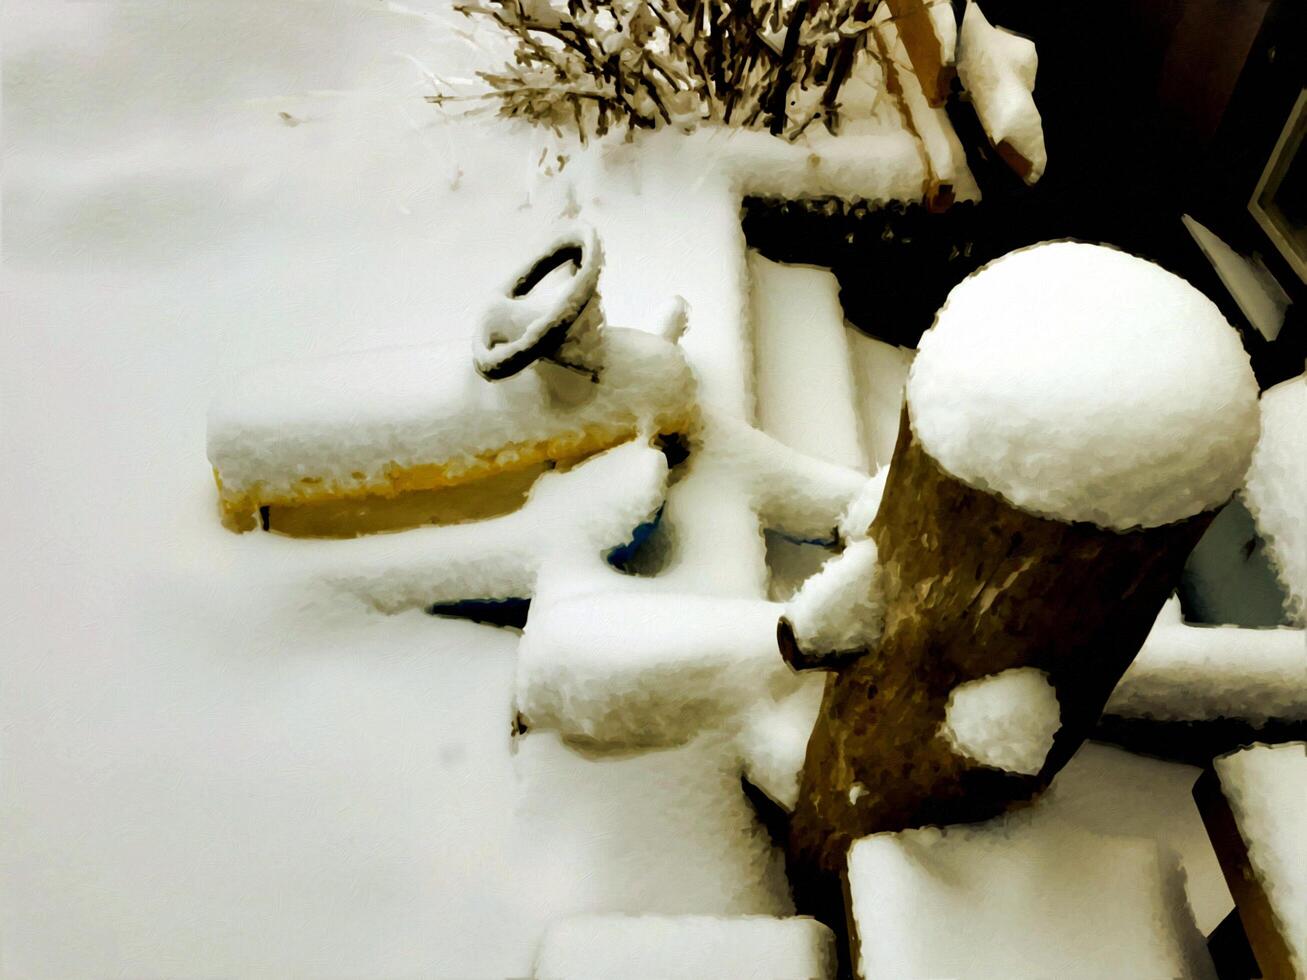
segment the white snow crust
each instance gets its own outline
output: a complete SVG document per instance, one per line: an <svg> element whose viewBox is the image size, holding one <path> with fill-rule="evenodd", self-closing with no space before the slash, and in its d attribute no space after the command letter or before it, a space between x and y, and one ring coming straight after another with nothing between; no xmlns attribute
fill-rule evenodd
<svg viewBox="0 0 1307 980"><path fill-rule="evenodd" d="M1266 544L1268 554L1287 595L1285 612L1290 624L1307 628L1307 374L1279 384L1263 393L1260 401L1262 430L1241 494Z"/></svg>
<svg viewBox="0 0 1307 980"><path fill-rule="evenodd" d="M1052 242L1012 252L955 286L931 329L923 336L906 385L912 429L926 451L954 477L1038 515L1121 530L1167 524L1223 504L1241 484L1258 434L1257 387L1238 336L1208 299L1184 281L1149 262L1110 248L1071 242Z"/></svg>
<svg viewBox="0 0 1307 980"><path fill-rule="evenodd" d="M679 980L693 976L707 980L778 980L782 978L824 980L835 977L835 938L826 926L810 918L650 916L586 916L562 920L547 930L533 973L540 980L612 980L619 977L634 980Z"/></svg>
<svg viewBox="0 0 1307 980"><path fill-rule="evenodd" d="M858 974L862 977L1006 978L1010 977L1137 978L1212 976L1211 966L1185 904L1170 858L1164 858L1153 840L1089 832L1038 803L1034 812L1019 812L982 824L874 835L855 842L848 853L851 913L858 939Z"/></svg>
<svg viewBox="0 0 1307 980"><path fill-rule="evenodd" d="M818 573L807 580L785 607L784 613L794 630L795 638L801 650L815 654L869 650L878 644L884 623L884 603L879 584L878 551L875 542L869 538L851 542L840 554L829 559Z"/></svg>
<svg viewBox="0 0 1307 980"><path fill-rule="evenodd" d="M1041 118L1033 97L1038 63L1036 47L1030 40L990 24L978 3L968 0L961 26L957 69L962 86L970 96L985 132L996 146L1005 141L1032 166L1024 179L1033 185L1042 175L1048 163Z"/></svg>
<svg viewBox="0 0 1307 980"><path fill-rule="evenodd" d="M793 916L782 854L775 849L740 789L740 761L727 733L707 732L683 746L635 752L591 752L566 744L555 732L524 735L514 740L513 765L517 780L516 797L506 815L514 829L508 846L488 844L469 852L463 860L481 864L484 873L501 875L538 909L528 926L579 914L598 913L734 916L743 915ZM506 732L509 721L506 712L497 719ZM490 971L474 967L464 972L473 975ZM534 948L541 932L530 937Z"/></svg>
<svg viewBox="0 0 1307 980"><path fill-rule="evenodd" d="M1061 727L1060 708L1056 693L1045 672L1031 667L1010 669L959 685L950 693L941 734L957 752L984 765L1022 774L1035 775L1041 770L1056 733Z"/></svg>
<svg viewBox="0 0 1307 980"><path fill-rule="evenodd" d="M1307 796L1307 742L1289 742L1276 745L1257 744L1220 757L1213 762L1224 794L1234 815L1252 867L1272 909L1281 936L1285 939L1297 975L1307 974L1307 836L1303 831L1302 808Z"/></svg>

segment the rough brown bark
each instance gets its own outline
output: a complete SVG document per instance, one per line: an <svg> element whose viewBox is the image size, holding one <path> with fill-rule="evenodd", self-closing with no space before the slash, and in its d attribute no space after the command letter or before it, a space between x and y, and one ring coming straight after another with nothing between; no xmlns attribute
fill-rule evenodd
<svg viewBox="0 0 1307 980"><path fill-rule="evenodd" d="M849 845L863 835L912 827L986 819L1033 795L1063 766L1088 734L1116 683L1136 654L1177 579L1186 556L1213 516L1208 512L1169 526L1119 533L1084 523L1068 523L1033 516L986 492L968 487L944 471L913 439L905 411L882 505L870 531L879 549L887 612L880 648L834 670L828 679L822 708L808 746L798 802L791 821L788 854L792 881L800 907L839 929L845 925L841 878ZM1045 670L1058 693L1062 724L1041 772L1030 777L983 766L956 754L939 732L950 693L955 686L1010 668L1027 666Z"/></svg>

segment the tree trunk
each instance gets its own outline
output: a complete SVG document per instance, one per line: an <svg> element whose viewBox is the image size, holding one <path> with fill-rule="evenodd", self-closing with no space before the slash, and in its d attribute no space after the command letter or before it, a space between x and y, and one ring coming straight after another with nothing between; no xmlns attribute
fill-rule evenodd
<svg viewBox="0 0 1307 980"><path fill-rule="evenodd" d="M1214 514L1202 513L1175 524L1120 533L1085 523L1070 523L1034 516L987 492L967 486L943 470L914 440L905 410L882 504L870 532L878 545L886 607L885 629L880 647L832 671L808 749L789 837L789 869L800 909L818 916L838 931L846 926L842 877L848 847L857 838L878 832L990 818L1042 789L1082 743L1174 587L1186 557ZM1017 666L1043 669L1057 692L1062 725L1039 773L1026 776L985 766L959 755L940 731L951 690L957 686Z"/></svg>

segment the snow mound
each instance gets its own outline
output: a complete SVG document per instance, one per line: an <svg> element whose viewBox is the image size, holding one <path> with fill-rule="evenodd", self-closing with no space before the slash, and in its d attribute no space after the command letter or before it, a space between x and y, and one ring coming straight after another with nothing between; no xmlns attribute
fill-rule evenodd
<svg viewBox="0 0 1307 980"><path fill-rule="evenodd" d="M1286 610L1290 624L1307 627L1307 461L1307 374L1281 383L1263 393L1261 400L1262 434L1252 458L1242 496L1257 525L1287 595Z"/></svg>
<svg viewBox="0 0 1307 980"><path fill-rule="evenodd" d="M1255 745L1218 758L1213 764L1248 852L1249 861L1269 903L1280 933L1288 946L1297 975L1307 975L1307 835L1303 834L1302 811L1307 795L1307 743L1294 742L1277 745Z"/></svg>
<svg viewBox="0 0 1307 980"><path fill-rule="evenodd" d="M877 545L869 537L850 543L843 552L827 560L819 572L808 579L785 607L785 618L789 621L800 649L807 653L818 654L869 650L879 642L884 622L884 603L879 584Z"/></svg>
<svg viewBox="0 0 1307 980"><path fill-rule="evenodd" d="M1023 812L978 825L874 835L855 842L850 850L848 872L852 919L857 937L859 977L1005 978L1009 977L1130 978L1188 977L1195 974L1189 940L1194 927L1152 840L1094 834L1057 821L1033 820Z"/></svg>
<svg viewBox="0 0 1307 980"><path fill-rule="evenodd" d="M636 980L680 980L684 978L786 978L823 980L835 977L835 937L825 925L806 917L627 916L597 915L571 918L553 925L544 936L534 974L540 980L611 980L618 977Z"/></svg>
<svg viewBox="0 0 1307 980"><path fill-rule="evenodd" d="M519 647L516 689L518 711L529 729L543 728L603 743L629 745L670 744L716 726L766 695L771 686L788 681L788 669L776 651L775 630L781 607L768 601L659 593L607 591L534 604Z"/></svg>
<svg viewBox="0 0 1307 980"><path fill-rule="evenodd" d="M1006 144L1031 166L1022 176L1027 183L1035 183L1046 169L1047 159L1041 117L1033 99L1038 62L1036 47L1030 40L990 24L977 3L968 2L961 25L958 74L964 88L970 96L985 132L996 147Z"/></svg>
<svg viewBox="0 0 1307 980"><path fill-rule="evenodd" d="M1222 505L1241 484L1258 434L1257 387L1237 334L1205 296L1181 279L1147 261L1107 247L1055 241L1008 254L957 285L921 341L906 387L912 430L925 449L946 471L971 486L997 493L1028 512L1060 520L1085 521L1116 530L1164 525Z"/></svg>
<svg viewBox="0 0 1307 980"><path fill-rule="evenodd" d="M1010 669L959 685L950 694L941 733L957 752L984 765L1034 776L1042 769L1055 734L1061 726L1060 709L1056 693L1045 672L1031 667Z"/></svg>

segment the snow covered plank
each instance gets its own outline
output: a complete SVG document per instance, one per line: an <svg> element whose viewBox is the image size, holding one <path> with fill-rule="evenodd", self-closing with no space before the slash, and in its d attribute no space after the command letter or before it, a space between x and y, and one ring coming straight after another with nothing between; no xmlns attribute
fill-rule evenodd
<svg viewBox="0 0 1307 980"><path fill-rule="evenodd" d="M1235 902L1244 929L1263 976L1273 978L1307 977L1307 835L1303 831L1302 810L1307 797L1307 742L1291 742L1273 746L1259 744L1219 757L1194 787L1194 794Z"/></svg>
<svg viewBox="0 0 1307 980"><path fill-rule="evenodd" d="M1138 656L1109 698L1099 736L1156 753L1204 764L1217 752L1282 731L1307 725L1307 631L1297 627L1257 628L1185 624L1178 599L1172 598L1162 609Z"/></svg>
<svg viewBox="0 0 1307 980"><path fill-rule="evenodd" d="M835 975L834 938L829 929L811 918L787 918L711 916L594 916L567 918L550 927L543 940L533 975L540 980L685 980L690 977L711 980L827 980Z"/></svg>
<svg viewBox="0 0 1307 980"><path fill-rule="evenodd" d="M902 412L903 393L914 351L872 338L849 324L847 328L865 450L872 470L887 466L892 456Z"/></svg>
<svg viewBox="0 0 1307 980"><path fill-rule="evenodd" d="M1099 978L1166 978L1210 975L1210 965L1202 962L1196 931L1188 915L1178 877L1169 873L1154 841L1096 834L1059 822L1034 820L1024 812L1003 817L985 824L872 835L856 842L850 852L847 877L855 937L855 966L860 977L948 977L969 980L1016 977Z"/></svg>
<svg viewBox="0 0 1307 980"><path fill-rule="evenodd" d="M839 299L839 284L830 270L776 263L751 250L749 254L757 386L757 422L760 429L792 448L839 465L865 470L868 462L861 442L849 346Z"/></svg>

